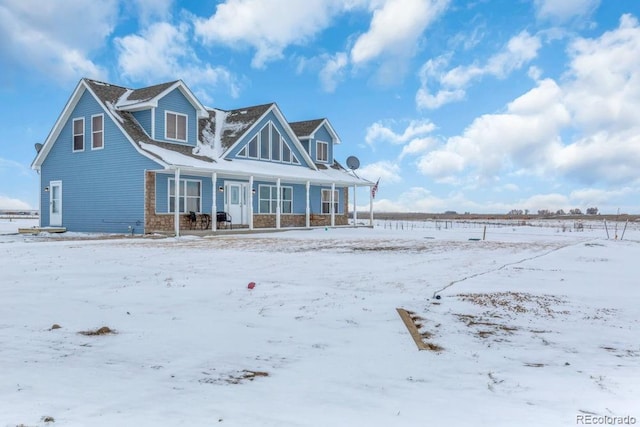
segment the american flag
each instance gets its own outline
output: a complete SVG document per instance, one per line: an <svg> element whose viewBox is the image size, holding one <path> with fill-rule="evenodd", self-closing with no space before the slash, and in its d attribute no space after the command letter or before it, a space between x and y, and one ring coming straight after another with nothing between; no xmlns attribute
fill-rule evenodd
<svg viewBox="0 0 640 427"><path fill-rule="evenodd" d="M378 179L374 186L371 189L371 194L372 198L375 198L377 192L380 179Z"/></svg>

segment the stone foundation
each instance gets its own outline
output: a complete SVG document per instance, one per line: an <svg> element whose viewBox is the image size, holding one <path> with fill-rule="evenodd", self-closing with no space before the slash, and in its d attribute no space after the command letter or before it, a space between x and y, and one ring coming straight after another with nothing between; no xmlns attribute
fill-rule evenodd
<svg viewBox="0 0 640 427"><path fill-rule="evenodd" d="M154 172L147 171L145 174L145 216L144 233L175 233L174 226L174 214L167 213L159 214L155 212L156 199L155 176ZM305 214L282 214L280 224L281 228L298 227L306 227L306 219ZM276 227L276 214L253 214L253 224L255 229ZM343 214L335 214L335 226L341 226L348 225L348 188L344 188L344 199ZM314 227L331 226L331 214L311 214L310 219L310 226ZM180 230L191 230L191 224L188 215L180 214ZM201 229L200 224L197 224L197 229Z"/></svg>

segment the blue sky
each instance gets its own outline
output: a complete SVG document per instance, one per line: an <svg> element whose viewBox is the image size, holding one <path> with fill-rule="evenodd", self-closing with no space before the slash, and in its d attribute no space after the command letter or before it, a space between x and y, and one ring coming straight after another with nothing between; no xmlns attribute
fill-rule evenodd
<svg viewBox="0 0 640 427"><path fill-rule="evenodd" d="M0 94L2 101L0 148L0 209L37 208L38 175L29 168L35 154L34 144L45 140L80 77L88 77L136 88L181 78L206 106L229 109L276 101L289 121L328 117L344 143L335 150L338 161L355 154L361 161L360 175L381 183L374 207L378 211L467 212L505 213L513 209L550 210L597 207L604 213L640 213L640 2L633 0L341 0L235 0L215 1L139 0L0 0ZM358 196L358 204L369 201L364 193Z"/></svg>

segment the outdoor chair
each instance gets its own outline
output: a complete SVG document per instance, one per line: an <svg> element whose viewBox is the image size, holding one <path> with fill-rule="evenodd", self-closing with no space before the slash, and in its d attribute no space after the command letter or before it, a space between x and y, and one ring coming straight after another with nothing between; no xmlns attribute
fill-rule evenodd
<svg viewBox="0 0 640 427"><path fill-rule="evenodd" d="M216 214L216 220L218 224L218 228L220 228L220 225L223 224L225 225L225 228L229 228L232 229L232 219L229 213L222 211L218 211Z"/></svg>

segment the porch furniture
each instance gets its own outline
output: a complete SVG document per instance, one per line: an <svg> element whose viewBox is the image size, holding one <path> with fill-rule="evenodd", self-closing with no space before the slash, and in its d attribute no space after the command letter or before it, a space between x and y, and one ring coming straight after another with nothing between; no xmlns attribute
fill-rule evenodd
<svg viewBox="0 0 640 427"><path fill-rule="evenodd" d="M224 224L226 229L227 228L232 229L232 219L229 213L222 211L218 211L216 214L216 220L218 224L218 228L222 228L219 225Z"/></svg>

